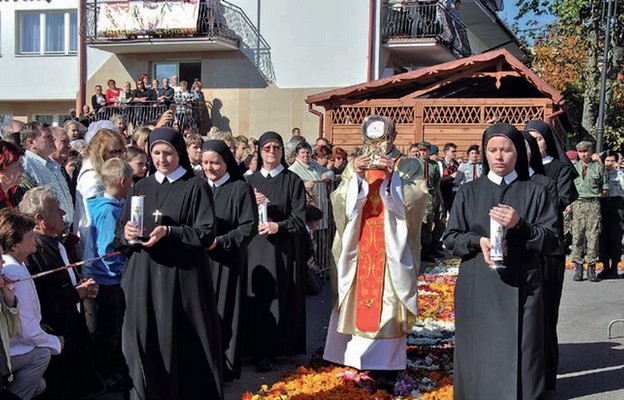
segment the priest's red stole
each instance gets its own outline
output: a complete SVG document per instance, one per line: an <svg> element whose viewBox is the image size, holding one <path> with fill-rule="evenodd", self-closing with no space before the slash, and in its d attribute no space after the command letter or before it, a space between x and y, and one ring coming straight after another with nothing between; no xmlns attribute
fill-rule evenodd
<svg viewBox="0 0 624 400"><path fill-rule="evenodd" d="M356 328L364 332L375 332L379 330L380 319L383 302L383 294L386 258L384 228L384 205L380 195L380 188L386 173L382 170L366 170L365 177L369 185L369 193L364 207L362 216L356 279Z"/></svg>

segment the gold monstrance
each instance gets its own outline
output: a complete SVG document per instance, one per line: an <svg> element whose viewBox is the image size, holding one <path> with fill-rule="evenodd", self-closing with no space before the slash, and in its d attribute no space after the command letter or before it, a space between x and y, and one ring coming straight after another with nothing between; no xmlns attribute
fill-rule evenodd
<svg viewBox="0 0 624 400"><path fill-rule="evenodd" d="M394 132L394 123L389 119L375 114L366 117L362 123L363 145L363 154L368 155L370 159L369 163L361 168L366 169L385 169L385 167L379 163L380 157L382 155L386 155L388 148L388 136Z"/></svg>

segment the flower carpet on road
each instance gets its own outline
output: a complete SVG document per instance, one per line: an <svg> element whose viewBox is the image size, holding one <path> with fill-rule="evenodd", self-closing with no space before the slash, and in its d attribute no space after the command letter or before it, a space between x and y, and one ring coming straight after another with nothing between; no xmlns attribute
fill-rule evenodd
<svg viewBox="0 0 624 400"><path fill-rule="evenodd" d="M573 264L571 259L570 258L566 258L566 263L565 268L568 270L574 270L574 264ZM618 270L620 273L624 272L624 261L620 261L618 265ZM602 262L598 262L596 264L596 268L597 272L601 271L603 267L603 263ZM587 264L584 264L584 268L587 269Z"/></svg>
<svg viewBox="0 0 624 400"><path fill-rule="evenodd" d="M247 392L242 396L243 400L352 400L358 399L399 400L407 399L444 400L453 398L452 381L452 362L454 343L454 287L458 272L459 260L446 260L435 265L418 278L418 298L419 318L407 340L408 365L406 370L399 373L392 389L387 391L379 389L375 380L370 374L352 368L334 365L324 361L318 355L308 364L283 375L282 379L270 386L265 384L255 393Z"/></svg>

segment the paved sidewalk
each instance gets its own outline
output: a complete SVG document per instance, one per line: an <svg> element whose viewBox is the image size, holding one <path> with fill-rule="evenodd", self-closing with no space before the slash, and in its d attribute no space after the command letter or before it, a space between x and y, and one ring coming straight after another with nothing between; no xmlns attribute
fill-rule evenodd
<svg viewBox="0 0 624 400"><path fill-rule="evenodd" d="M617 318L624 318L624 279L603 281L598 283L572 281L573 272L566 272L559 324L560 354L560 361L557 391L549 394L547 398L552 400L579 399L624 400L624 323L616 324L613 328L614 339L607 339L607 327L610 321ZM238 400L245 391L257 391L263 383L269 385L279 379L282 373L292 370L309 360L309 356L300 356L291 358L278 360L275 371L264 373L257 372L253 364L244 365L242 379L225 384L226 400ZM328 284L323 293L317 296L307 298L308 353L313 352L323 345L331 306ZM124 398L119 394L108 394L97 398L101 400L120 400Z"/></svg>
<svg viewBox="0 0 624 400"><path fill-rule="evenodd" d="M238 400L245 391L257 392L262 384L270 385L279 379L284 372L293 371L300 365L307 363L310 359L310 355L324 346L324 343L331 310L331 298L329 281L324 286L322 293L316 296L307 296L306 308L307 330L307 343L308 355L278 359L276 365L275 370L267 373L258 372L254 364L250 363L244 364L241 379L233 382L225 383L224 389L226 400Z"/></svg>
<svg viewBox="0 0 624 400"><path fill-rule="evenodd" d="M560 322L558 327L560 347L560 358L557 391L549 396L550 399L572 399L581 398L586 399L617 400L624 399L624 323L615 324L612 330L613 339L608 339L607 328L610 321L617 318L624 318L624 279L602 281L594 284L588 281L576 282L572 281L573 271L566 271L563 295L560 311Z"/></svg>
<svg viewBox="0 0 624 400"><path fill-rule="evenodd" d="M610 340L607 336L607 327L610 321L617 318L624 318L624 279L602 281L598 283L592 283L588 281L576 282L572 280L573 272L566 272L559 324L560 362L557 389L554 393L549 393L548 399L556 400L573 399L582 399L619 400L624 399L624 323L615 324L611 332L615 338ZM247 365L244 370L242 380L226 385L226 399L230 400L239 399L241 394L246 391L257 391L262 383L270 384L279 378L282 372L292 370L307 360L307 356L281 362L277 367L281 371L274 371L269 374L258 374L252 365ZM329 294L327 290L317 297L308 297L308 348L310 352L323 344L330 307Z"/></svg>

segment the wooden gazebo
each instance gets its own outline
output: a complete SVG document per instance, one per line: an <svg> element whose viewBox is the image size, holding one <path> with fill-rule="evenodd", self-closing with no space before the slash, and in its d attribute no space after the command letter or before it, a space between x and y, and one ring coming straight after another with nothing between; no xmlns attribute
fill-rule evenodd
<svg viewBox="0 0 624 400"><path fill-rule="evenodd" d="M322 134L336 145L347 149L362 144L360 124L367 115L378 114L392 118L398 132L396 144L405 150L410 144L425 140L440 146L447 142L454 142L462 153L472 144L479 144L484 130L494 122L509 122L521 129L530 120L541 119L552 124L558 134L564 136L570 127L566 112L563 108L563 97L505 49L489 52L369 82L312 95L306 98L309 108L321 118ZM313 110L313 106L325 107L325 114Z"/></svg>

